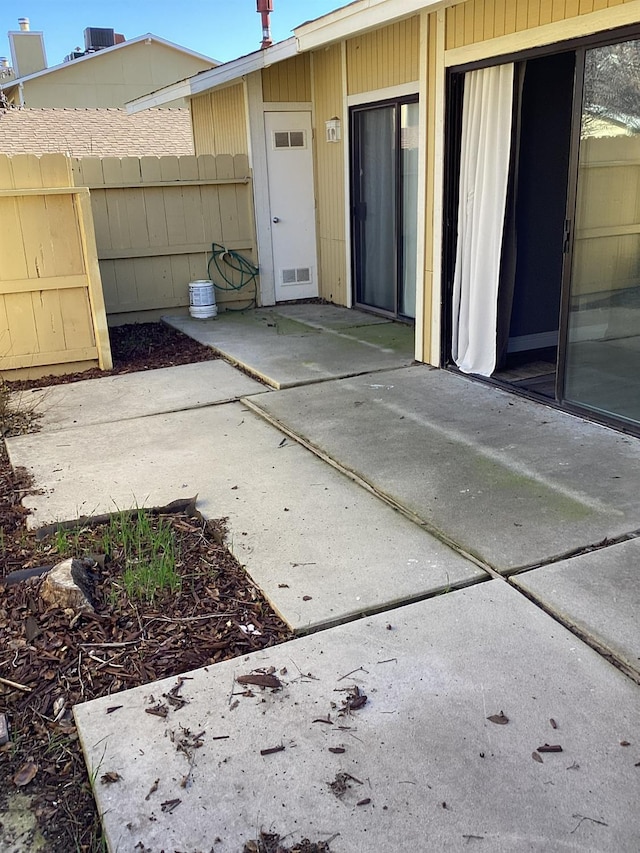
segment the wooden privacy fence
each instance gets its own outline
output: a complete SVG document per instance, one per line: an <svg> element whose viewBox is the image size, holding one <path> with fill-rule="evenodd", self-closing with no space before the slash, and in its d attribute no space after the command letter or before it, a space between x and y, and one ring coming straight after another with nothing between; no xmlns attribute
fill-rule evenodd
<svg viewBox="0 0 640 853"><path fill-rule="evenodd" d="M638 261L640 242L640 210L638 206L640 187L640 143L636 134L628 136L593 138L582 141L577 208L577 229L574 251L575 276L574 295L580 297L603 292L608 297L611 291L640 287L640 265Z"/></svg>
<svg viewBox="0 0 640 853"><path fill-rule="evenodd" d="M207 263L213 242L241 253L254 264L257 258L250 172L247 156L202 155L175 157L84 158L72 160L75 185L90 188L97 244L106 307L111 323L144 319L144 312L165 312L189 305L189 282L208 278ZM217 294L217 302L245 301L254 294L250 293Z"/></svg>
<svg viewBox="0 0 640 853"><path fill-rule="evenodd" d="M79 370L98 365L104 369L111 368L111 356L88 190L74 186L68 159L63 154L8 156L0 154L0 373L7 379L26 375L39 376L54 372Z"/></svg>

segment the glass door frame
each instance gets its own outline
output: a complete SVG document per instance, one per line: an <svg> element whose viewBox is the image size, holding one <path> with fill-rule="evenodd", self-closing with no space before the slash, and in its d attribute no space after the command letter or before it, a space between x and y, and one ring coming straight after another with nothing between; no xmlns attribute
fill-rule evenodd
<svg viewBox="0 0 640 853"><path fill-rule="evenodd" d="M441 303L441 366L457 372L451 358L452 324L450 313L456 240L458 205L457 193L460 156L459 143L464 73L480 68L532 59L551 54L573 51L576 56L566 211L558 344L556 371L555 400L520 389L506 382L477 376L472 377L486 384L496 385L516 394L630 434L640 436L640 424L606 414L564 399L564 386L574 249L574 229L577 201L579 156L584 90L585 57L588 50L595 47L610 45L640 38L640 22L622 27L497 57L490 57L447 69L445 100L445 152L444 167L445 183L443 199L443 242L442 265L443 297Z"/></svg>
<svg viewBox="0 0 640 853"><path fill-rule="evenodd" d="M575 240L577 212L580 154L585 86L586 55L589 50L640 39L640 23L612 31L608 31L582 39L575 49L576 59L576 71L572 119L570 163L564 238L565 245L561 297L561 305L556 378L556 399L561 409L582 416L624 432L640 435L640 423L630 420L622 415L614 415L565 398L565 386L569 341L569 328L571 309L571 295L574 270Z"/></svg>
<svg viewBox="0 0 640 853"><path fill-rule="evenodd" d="M386 100L360 104L349 108L350 148L349 160L350 164L349 186L350 198L349 210L350 214L352 294L354 307L414 325L416 318L399 313L403 275L402 241L404 216L403 207L401 124L401 107L407 104L419 104L419 95L415 94ZM386 310L362 301L362 280L360 250L360 235L362 226L357 216L357 207L361 203L358 176L360 161L361 139L357 116L367 111L391 107L395 108L395 182L394 205L394 250L393 267L395 275L394 290L394 310Z"/></svg>

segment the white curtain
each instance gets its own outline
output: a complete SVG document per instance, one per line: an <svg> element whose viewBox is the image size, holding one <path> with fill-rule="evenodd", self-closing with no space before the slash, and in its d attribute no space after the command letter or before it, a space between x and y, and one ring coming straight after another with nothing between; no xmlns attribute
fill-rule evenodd
<svg viewBox="0 0 640 853"><path fill-rule="evenodd" d="M452 356L462 372L489 376L495 370L496 356L498 288L509 168L512 116L514 65L509 64L472 71L465 74L462 127L457 248L453 290Z"/></svg>

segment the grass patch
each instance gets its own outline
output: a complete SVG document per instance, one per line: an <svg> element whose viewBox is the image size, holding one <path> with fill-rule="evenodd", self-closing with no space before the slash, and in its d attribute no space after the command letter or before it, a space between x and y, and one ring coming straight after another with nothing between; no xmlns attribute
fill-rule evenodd
<svg viewBox="0 0 640 853"><path fill-rule="evenodd" d="M159 598L168 593L175 593L181 591L181 577L177 570L179 555L172 529L160 517L153 526L149 516L145 511L140 510L132 515L119 514L110 521L109 537L119 542L123 550L125 569L122 576L122 585L130 601L140 600L152 605ZM105 553L111 553L105 549Z"/></svg>
<svg viewBox="0 0 640 853"><path fill-rule="evenodd" d="M113 583L112 600L116 599L120 590L124 592L131 603L142 602L151 606L166 595L179 593L183 585L180 571L180 550L172 527L161 517L154 518L142 508L134 512L119 512L112 517L101 533L100 552L123 568L119 576ZM52 546L60 559L76 555L82 551L84 540L82 528L73 530L58 528L54 534Z"/></svg>

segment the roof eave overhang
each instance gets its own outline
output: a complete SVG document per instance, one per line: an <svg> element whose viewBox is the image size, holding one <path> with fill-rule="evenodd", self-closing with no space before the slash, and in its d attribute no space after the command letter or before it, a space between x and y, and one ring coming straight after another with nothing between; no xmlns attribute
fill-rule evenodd
<svg viewBox="0 0 640 853"><path fill-rule="evenodd" d="M177 98L188 98L215 89L227 86L242 79L247 75L293 57L298 53L296 39L293 37L265 49L231 61L177 83L128 102L125 106L128 112L132 114L147 109L161 106Z"/></svg>
<svg viewBox="0 0 640 853"><path fill-rule="evenodd" d="M358 0L316 20L304 24L294 29L294 35L297 41L299 52L307 52L379 27L388 25L426 10L432 10L438 7L450 4L443 0Z"/></svg>

